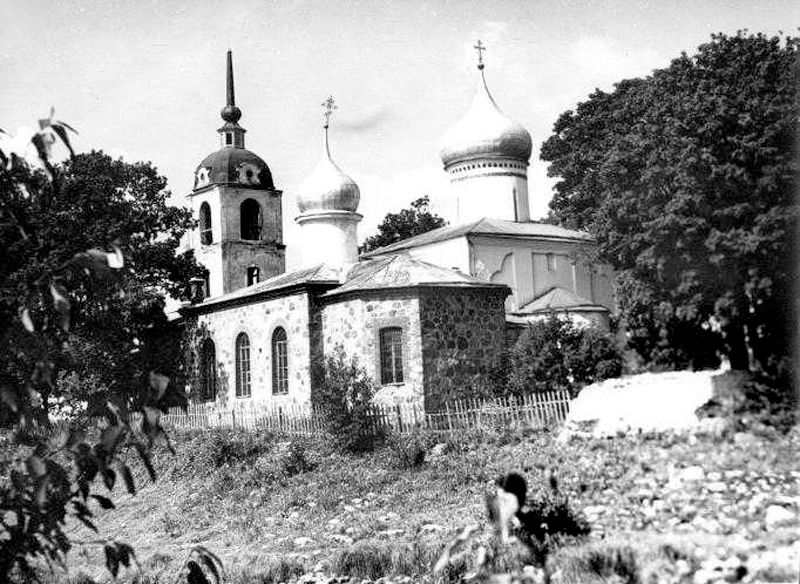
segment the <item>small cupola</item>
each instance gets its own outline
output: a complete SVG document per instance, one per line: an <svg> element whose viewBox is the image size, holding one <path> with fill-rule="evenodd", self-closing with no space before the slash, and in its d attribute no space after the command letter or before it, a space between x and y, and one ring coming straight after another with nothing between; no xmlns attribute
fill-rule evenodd
<svg viewBox="0 0 800 584"><path fill-rule="evenodd" d="M331 96L321 104L325 107L322 151L319 161L308 177L298 186L296 201L300 213L295 219L303 231L302 262L308 266L324 263L331 265L341 265L357 261L358 254L357 243L357 224L362 217L357 211L360 199L359 187L332 159L330 152L329 139L330 118L336 106Z"/></svg>

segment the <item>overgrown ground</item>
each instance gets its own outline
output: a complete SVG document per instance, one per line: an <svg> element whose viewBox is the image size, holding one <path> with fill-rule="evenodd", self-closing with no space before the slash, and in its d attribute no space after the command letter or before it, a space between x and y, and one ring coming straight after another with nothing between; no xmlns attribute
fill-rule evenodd
<svg viewBox="0 0 800 584"><path fill-rule="evenodd" d="M230 582L280 582L304 574L349 575L357 581L385 576L398 581L432 581L429 569L445 543L466 524L485 521L484 496L496 476L514 470L524 473L533 492L545 488L547 470L554 470L574 509L584 514L593 528L587 541L567 543L552 559L557 581L702 582L741 578L747 581L796 582L798 573L797 510L800 503L799 431L785 435L671 436L559 441L553 434L512 431L457 440L442 440L419 468L402 468L396 450L386 447L360 457L332 453L325 442L305 442L294 447L269 436L226 431L173 434L177 456L160 451L156 463L159 481L119 500L118 509L98 514L99 532L133 544L144 571L122 574L124 579L151 582L173 582L194 546L203 545L221 557ZM71 578L108 579L99 545L78 546L69 559ZM466 553L448 575L453 581L468 568L472 558ZM70 536L86 542L97 538L90 531L75 525Z"/></svg>

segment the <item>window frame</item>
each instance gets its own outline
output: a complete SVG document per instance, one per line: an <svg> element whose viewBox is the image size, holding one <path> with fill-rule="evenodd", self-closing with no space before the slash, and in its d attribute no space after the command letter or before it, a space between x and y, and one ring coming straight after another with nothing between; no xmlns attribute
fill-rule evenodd
<svg viewBox="0 0 800 584"><path fill-rule="evenodd" d="M546 263L548 272L556 272L557 270L558 262L557 258L557 254L551 252L546 254Z"/></svg>
<svg viewBox="0 0 800 584"><path fill-rule="evenodd" d="M210 204L206 201L201 203L199 210L199 219L200 241L201 245L209 245L213 244L213 225Z"/></svg>
<svg viewBox="0 0 800 584"><path fill-rule="evenodd" d="M271 338L272 391L273 395L287 395L289 391L288 341L288 335L285 328L281 326L277 326L273 331ZM282 338L278 337L282 334Z"/></svg>
<svg viewBox="0 0 800 584"><path fill-rule="evenodd" d="M249 197L242 200L239 206L239 235L241 240L248 241L260 241L262 238L263 224L263 213L261 205L258 200ZM250 217L251 213L245 213L247 207L251 207L255 214L255 218L251 223ZM256 235L256 237L248 237L251 235ZM248 219L246 224L245 220L246 216ZM250 231L252 228L252 234Z"/></svg>
<svg viewBox="0 0 800 584"><path fill-rule="evenodd" d="M215 401L217 396L217 389L216 385L217 377L217 369L216 350L214 341L210 338L206 338L201 344L200 353L200 401Z"/></svg>
<svg viewBox="0 0 800 584"><path fill-rule="evenodd" d="M378 333L378 343L379 371L380 383L382 386L389 385L400 385L406 382L404 355L404 330L402 326L396 325L390 325L379 328ZM386 336L397 333L397 337L392 339L387 339Z"/></svg>
<svg viewBox="0 0 800 584"><path fill-rule="evenodd" d="M246 285L249 286L259 283L260 279L260 270L258 266L248 266L246 269Z"/></svg>
<svg viewBox="0 0 800 584"><path fill-rule="evenodd" d="M246 332L240 332L236 337L234 350L235 370L235 398L245 399L252 397L251 349L249 338Z"/></svg>

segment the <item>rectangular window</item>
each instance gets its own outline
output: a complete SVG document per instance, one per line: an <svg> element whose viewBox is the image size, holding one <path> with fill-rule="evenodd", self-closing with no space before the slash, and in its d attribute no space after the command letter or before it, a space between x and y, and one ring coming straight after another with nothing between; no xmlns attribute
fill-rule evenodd
<svg viewBox="0 0 800 584"><path fill-rule="evenodd" d="M388 384L403 383L402 332L401 327L391 327L381 329L379 333L381 381L383 385Z"/></svg>
<svg viewBox="0 0 800 584"><path fill-rule="evenodd" d="M247 267L247 286L250 286L259 282L259 267Z"/></svg>
<svg viewBox="0 0 800 584"><path fill-rule="evenodd" d="M556 255L552 253L546 254L547 262L547 269L552 272L556 271L557 267L557 262Z"/></svg>

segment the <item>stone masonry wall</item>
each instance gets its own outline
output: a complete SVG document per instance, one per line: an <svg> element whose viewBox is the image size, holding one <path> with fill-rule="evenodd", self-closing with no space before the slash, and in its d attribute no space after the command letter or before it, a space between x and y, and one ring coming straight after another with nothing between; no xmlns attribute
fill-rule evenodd
<svg viewBox="0 0 800 584"><path fill-rule="evenodd" d="M219 309L187 320L190 350L197 351L202 339L209 337L215 342L217 366L217 406L228 407L236 402L245 402L248 398L235 398L235 340L242 331L248 335L250 343L251 400L279 405L306 404L310 399L310 380L309 299L305 292L279 298L264 300L251 304ZM289 385L288 394L276 395L272 393L272 366L271 343L273 332L280 325L287 332ZM199 356L194 353L192 361L197 362Z"/></svg>
<svg viewBox="0 0 800 584"><path fill-rule="evenodd" d="M348 357L355 356L375 382L379 389L375 397L376 403L387 405L422 402L423 388L423 369L420 336L419 305L417 290L389 291L363 292L357 296L348 296L341 299L333 298L326 302L321 312L321 349L325 355L331 354L337 344L341 344ZM381 385L379 345L379 332L382 327L402 327L402 340L404 383Z"/></svg>
<svg viewBox="0 0 800 584"><path fill-rule="evenodd" d="M419 299L423 364L425 373L424 386L425 406L427 411L437 410L447 399L457 399L469 394L473 387L487 383L489 373L498 365L505 346L505 315L504 304L508 289L464 288L428 288L421 291Z"/></svg>

